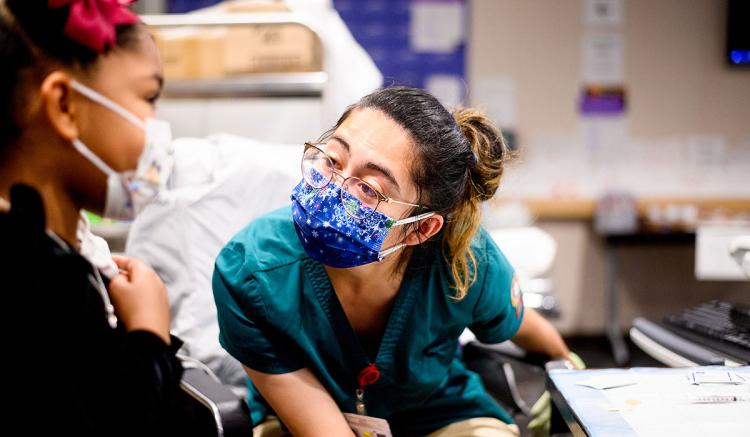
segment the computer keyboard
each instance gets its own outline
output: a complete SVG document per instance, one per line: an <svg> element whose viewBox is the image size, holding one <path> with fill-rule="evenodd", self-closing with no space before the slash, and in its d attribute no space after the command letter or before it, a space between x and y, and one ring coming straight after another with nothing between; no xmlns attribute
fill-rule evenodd
<svg viewBox="0 0 750 437"><path fill-rule="evenodd" d="M713 300L669 316L664 319L662 325L672 331L706 347L746 362L750 362L750 305L741 304L718 300Z"/></svg>

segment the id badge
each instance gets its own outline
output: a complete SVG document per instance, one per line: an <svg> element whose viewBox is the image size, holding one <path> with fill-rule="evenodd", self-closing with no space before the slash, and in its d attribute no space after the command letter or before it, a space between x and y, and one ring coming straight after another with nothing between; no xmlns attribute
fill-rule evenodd
<svg viewBox="0 0 750 437"><path fill-rule="evenodd" d="M385 419L349 413L345 413L343 414L349 425L355 433L357 437L392 437L391 431L388 423Z"/></svg>

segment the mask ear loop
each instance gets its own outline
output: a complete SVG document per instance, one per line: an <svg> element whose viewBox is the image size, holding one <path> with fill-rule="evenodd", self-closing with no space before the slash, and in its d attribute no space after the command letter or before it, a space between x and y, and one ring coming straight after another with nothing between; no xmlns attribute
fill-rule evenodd
<svg viewBox="0 0 750 437"><path fill-rule="evenodd" d="M71 83L72 88L82 95L114 112L141 129L145 131L145 123L136 116L101 94L85 85L73 79ZM71 141L76 150L88 159L93 164L105 174L109 176L116 173L113 169L87 147L83 142L76 138Z"/></svg>
<svg viewBox="0 0 750 437"><path fill-rule="evenodd" d="M378 253L378 260L381 261L387 256L396 251L402 249L402 248L407 246L407 244L403 243L401 243L397 245L385 250Z"/></svg>
<svg viewBox="0 0 750 437"><path fill-rule="evenodd" d="M72 140L73 147L81 154L85 157L100 170L106 175L109 176L116 173L113 169L81 142L79 139L76 138Z"/></svg>
<svg viewBox="0 0 750 437"><path fill-rule="evenodd" d="M429 212L397 221L391 226L391 228L398 225L402 225L420 221L421 220L428 218L434 215L436 213L434 212ZM401 243L388 249L381 251L378 255L379 261L381 261L387 256L394 252L403 248L408 245L405 243Z"/></svg>
<svg viewBox="0 0 750 437"><path fill-rule="evenodd" d="M396 221L391 227L401 225L412 223L421 220L428 218L434 215L436 213L434 211L430 212L429 212L410 217Z"/></svg>
<svg viewBox="0 0 750 437"><path fill-rule="evenodd" d="M75 80L71 80L71 84L72 88L89 99L109 109L143 130L145 130L145 122L113 101L94 90L86 86Z"/></svg>

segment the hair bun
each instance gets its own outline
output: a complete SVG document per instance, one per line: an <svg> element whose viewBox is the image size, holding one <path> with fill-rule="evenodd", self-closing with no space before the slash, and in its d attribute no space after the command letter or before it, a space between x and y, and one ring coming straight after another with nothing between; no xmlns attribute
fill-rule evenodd
<svg viewBox="0 0 750 437"><path fill-rule="evenodd" d="M468 141L472 152L473 158L469 165L471 180L468 196L482 200L488 200L494 195L498 188L504 171L504 165L510 155L509 150L501 132L485 114L478 110L471 108L458 108L453 113L454 119Z"/></svg>

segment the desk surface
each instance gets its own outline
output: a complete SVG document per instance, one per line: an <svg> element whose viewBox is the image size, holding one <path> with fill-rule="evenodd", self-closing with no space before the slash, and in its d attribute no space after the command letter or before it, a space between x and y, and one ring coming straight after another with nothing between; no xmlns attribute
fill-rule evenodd
<svg viewBox="0 0 750 437"><path fill-rule="evenodd" d="M540 219L563 220L591 220L595 214L596 208L596 199L574 198L516 198L499 196L491 202L495 205L501 205L506 202L519 201L527 206L535 217ZM636 206L639 216L644 217L651 206L663 207L669 205L692 205L700 209L720 211L730 216L750 213L750 198L696 198L674 197L655 197L651 198L636 198Z"/></svg>
<svg viewBox="0 0 750 437"><path fill-rule="evenodd" d="M550 370L548 383L552 399L575 436L595 437L646 436L678 435L683 436L750 436L750 401L719 404L696 404L689 402L689 396L712 394L737 394L750 395L750 384L734 385L705 384L698 386L689 384L685 375L696 368L663 369L659 368L633 368L574 371L566 370ZM577 384L589 378L624 378L638 381L636 385L600 390ZM713 367L702 369L735 371L750 381L750 367L733 368Z"/></svg>

